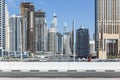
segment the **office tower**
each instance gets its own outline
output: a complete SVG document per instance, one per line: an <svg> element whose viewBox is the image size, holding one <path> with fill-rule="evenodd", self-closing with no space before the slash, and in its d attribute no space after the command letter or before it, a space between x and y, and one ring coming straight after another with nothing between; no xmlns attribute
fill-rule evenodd
<svg viewBox="0 0 120 80"><path fill-rule="evenodd" d="M76 56L81 58L85 57L83 58L87 58L89 55L89 33L88 29L86 29L83 27L82 27L76 30Z"/></svg>
<svg viewBox="0 0 120 80"><path fill-rule="evenodd" d="M5 50L6 45L5 44L5 40L6 42L5 37L5 30L6 32L5 27L5 0L0 0L0 52L1 54L3 50Z"/></svg>
<svg viewBox="0 0 120 80"><path fill-rule="evenodd" d="M21 15L23 18L22 23L23 21L22 28L22 41L23 51L29 51L33 53L34 51L34 11L35 9L33 4L29 2L22 2L20 6L21 11Z"/></svg>
<svg viewBox="0 0 120 80"><path fill-rule="evenodd" d="M53 14L53 18L51 26L49 30L48 31L48 51L53 53L56 54L57 52L57 33L56 35L57 31L57 17L55 13Z"/></svg>
<svg viewBox="0 0 120 80"><path fill-rule="evenodd" d="M10 32L10 51L21 51L21 31L22 17L20 16L13 15L9 18Z"/></svg>
<svg viewBox="0 0 120 80"><path fill-rule="evenodd" d="M67 23L65 21L64 27L63 40L63 54L73 55L72 54L72 49L71 45L72 39L72 32L68 32L67 29Z"/></svg>
<svg viewBox="0 0 120 80"><path fill-rule="evenodd" d="M119 55L120 45L119 41L120 35L119 28L120 30L119 26L120 28L120 0L95 0L95 16L96 14L95 19L95 37L96 49L98 57L98 58L103 59L109 58L116 57Z"/></svg>
<svg viewBox="0 0 120 80"><path fill-rule="evenodd" d="M6 33L6 37L5 35L6 41L5 40L6 45L5 50L8 51L10 51L10 32L9 19L9 14L7 4L5 6L5 18L6 24L5 22Z"/></svg>
<svg viewBox="0 0 120 80"><path fill-rule="evenodd" d="M63 52L63 35L61 33L57 32L57 52L58 54L62 54Z"/></svg>
<svg viewBox="0 0 120 80"><path fill-rule="evenodd" d="M47 17L45 15L46 13L40 10L36 12L35 13L35 51L41 51L46 52L47 50L47 25L45 17Z"/></svg>
<svg viewBox="0 0 120 80"><path fill-rule="evenodd" d="M55 55L57 51L57 47L56 38L57 38L56 33L56 29L54 28L50 28L48 32L48 51L54 53Z"/></svg>

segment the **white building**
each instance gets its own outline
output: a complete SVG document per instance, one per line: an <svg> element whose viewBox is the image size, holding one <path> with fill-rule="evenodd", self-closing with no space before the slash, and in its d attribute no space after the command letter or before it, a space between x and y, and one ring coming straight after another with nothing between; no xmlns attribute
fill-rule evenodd
<svg viewBox="0 0 120 80"><path fill-rule="evenodd" d="M58 47L57 42L57 17L55 13L54 12L52 23L50 28L48 32L48 51L51 52L55 54L57 53L57 45Z"/></svg>
<svg viewBox="0 0 120 80"><path fill-rule="evenodd" d="M5 50L7 51L10 51L10 33L9 20L9 14L7 4L5 6L5 18L6 24L5 22L6 32L6 38L5 36L6 40L5 42L6 44Z"/></svg>
<svg viewBox="0 0 120 80"><path fill-rule="evenodd" d="M90 46L90 54L93 56L97 56L96 52L95 51L95 41L94 40L90 40L89 44Z"/></svg>

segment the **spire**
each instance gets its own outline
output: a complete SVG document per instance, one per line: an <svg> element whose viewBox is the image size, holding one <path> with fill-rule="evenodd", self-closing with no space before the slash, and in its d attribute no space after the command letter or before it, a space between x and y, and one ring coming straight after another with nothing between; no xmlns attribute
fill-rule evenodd
<svg viewBox="0 0 120 80"><path fill-rule="evenodd" d="M65 20L64 27L64 31L66 34L67 30L67 22Z"/></svg>
<svg viewBox="0 0 120 80"><path fill-rule="evenodd" d="M52 27L57 28L57 17L55 12L53 15L52 26Z"/></svg>

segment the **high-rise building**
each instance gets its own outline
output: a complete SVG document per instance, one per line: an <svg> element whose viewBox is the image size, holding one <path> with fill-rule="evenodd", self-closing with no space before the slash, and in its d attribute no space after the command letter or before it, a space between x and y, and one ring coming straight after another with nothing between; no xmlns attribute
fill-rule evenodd
<svg viewBox="0 0 120 80"><path fill-rule="evenodd" d="M103 59L109 58L116 57L119 55L120 45L120 29L119 31L120 27L120 0L95 0L95 37L96 49L98 57L98 58Z"/></svg>
<svg viewBox="0 0 120 80"><path fill-rule="evenodd" d="M35 13L35 51L41 51L46 52L47 50L47 25L45 17L45 12L44 12L40 10L36 12Z"/></svg>
<svg viewBox="0 0 120 80"><path fill-rule="evenodd" d="M57 17L55 13L54 12L52 23L50 28L48 32L48 51L53 53L56 54L57 52Z"/></svg>
<svg viewBox="0 0 120 80"><path fill-rule="evenodd" d="M61 33L57 32L57 52L58 54L62 54L63 52L63 35Z"/></svg>
<svg viewBox="0 0 120 80"><path fill-rule="evenodd" d="M57 44L56 41L57 43L56 39L57 41L56 29L51 27L48 31L48 52L51 52L55 54L57 53Z"/></svg>
<svg viewBox="0 0 120 80"><path fill-rule="evenodd" d="M5 32L6 34L5 30L6 32L5 27L5 0L0 0L0 52L1 54L3 49L4 51L6 46L5 43L6 40L5 39Z"/></svg>
<svg viewBox="0 0 120 80"><path fill-rule="evenodd" d="M23 18L22 23L23 21L22 28L22 41L23 51L27 51L34 52L34 29L35 31L34 24L34 11L35 9L33 4L29 2L22 2L20 6L21 12L21 14Z"/></svg>
<svg viewBox="0 0 120 80"><path fill-rule="evenodd" d="M6 44L5 50L7 51L10 51L10 32L9 19L9 14L7 4L5 6L5 18L6 24L5 22L6 32L6 38L5 36L6 40L5 42Z"/></svg>
<svg viewBox="0 0 120 80"><path fill-rule="evenodd" d="M74 31L70 32L67 31L67 27L68 27L66 22L65 21L64 27L63 40L63 54L72 55L73 53L72 54L73 47L72 43L73 39L72 40L73 36L72 34L73 32Z"/></svg>
<svg viewBox="0 0 120 80"><path fill-rule="evenodd" d="M10 51L21 51L21 31L22 17L20 16L12 15L9 20L10 24Z"/></svg>
<svg viewBox="0 0 120 80"><path fill-rule="evenodd" d="M77 29L76 34L76 56L81 58L85 57L83 58L87 58L89 55L90 50L89 49L89 33L88 29L83 28L85 27L80 27L82 28Z"/></svg>

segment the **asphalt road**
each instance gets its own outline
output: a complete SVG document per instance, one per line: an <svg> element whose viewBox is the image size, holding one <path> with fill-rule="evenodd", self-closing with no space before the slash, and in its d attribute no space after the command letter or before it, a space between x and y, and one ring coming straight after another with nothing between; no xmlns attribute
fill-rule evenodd
<svg viewBox="0 0 120 80"><path fill-rule="evenodd" d="M31 78L27 77L29 78L0 78L0 80L120 80L120 78Z"/></svg>
<svg viewBox="0 0 120 80"><path fill-rule="evenodd" d="M0 72L0 77L9 77L14 78L12 77L16 78L20 78L24 77L24 78L28 77L35 78L56 78L54 77L61 78L120 78L120 72L115 72L117 73L113 72L76 72L78 73L74 72L65 72L67 73L63 72L58 72L60 73L56 72L41 72L43 73L37 72Z"/></svg>

